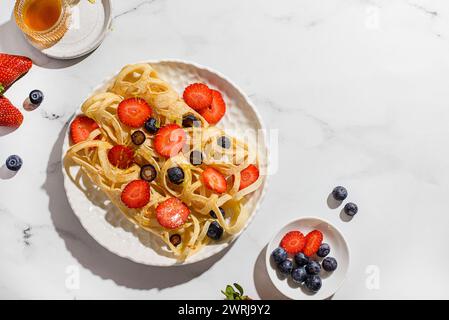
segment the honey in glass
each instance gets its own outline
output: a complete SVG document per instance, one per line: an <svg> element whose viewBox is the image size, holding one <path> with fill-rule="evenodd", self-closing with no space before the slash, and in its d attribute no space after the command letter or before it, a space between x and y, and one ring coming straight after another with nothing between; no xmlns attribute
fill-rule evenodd
<svg viewBox="0 0 449 320"><path fill-rule="evenodd" d="M69 4L69 0L16 0L15 11L14 9L16 22L20 29L35 43L45 47L50 46L62 38L68 28L70 7Z"/></svg>

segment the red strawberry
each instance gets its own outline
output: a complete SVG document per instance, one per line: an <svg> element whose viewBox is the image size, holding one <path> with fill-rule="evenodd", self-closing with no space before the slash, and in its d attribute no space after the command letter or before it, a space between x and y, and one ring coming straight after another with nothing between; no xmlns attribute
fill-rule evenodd
<svg viewBox="0 0 449 320"><path fill-rule="evenodd" d="M305 239L306 241L305 248L304 246L303 253L307 256L311 256L317 252L323 240L323 235L320 231L316 230L313 230L307 234Z"/></svg>
<svg viewBox="0 0 449 320"><path fill-rule="evenodd" d="M127 184L121 194L121 201L129 208L140 208L145 206L150 200L150 186L146 181L142 180L134 180Z"/></svg>
<svg viewBox="0 0 449 320"><path fill-rule="evenodd" d="M161 155L168 158L176 155L180 152L184 145L186 141L186 134L184 130L180 126L176 124L169 124L159 129L155 137L154 142L154 146L157 152Z"/></svg>
<svg viewBox="0 0 449 320"><path fill-rule="evenodd" d="M299 231L291 231L284 235L284 236L281 241L280 245L287 253L291 254L295 254L301 252L303 249L306 242L306 240L303 234Z"/></svg>
<svg viewBox="0 0 449 320"><path fill-rule="evenodd" d="M256 181L259 177L259 172L258 168L254 165L250 164L248 167L241 171L241 178L239 190L241 190L247 187Z"/></svg>
<svg viewBox="0 0 449 320"><path fill-rule="evenodd" d="M222 193L226 191L227 187L227 184L224 176L218 171L213 168L209 167L203 171L203 172L201 176L202 180L208 189L209 189L218 193Z"/></svg>
<svg viewBox="0 0 449 320"><path fill-rule="evenodd" d="M99 127L97 123L92 119L86 116L79 116L75 118L71 124L70 129L70 133L73 143L75 143L76 144L85 140L88 138L90 133Z"/></svg>
<svg viewBox="0 0 449 320"><path fill-rule="evenodd" d="M213 99L210 105L207 107L199 111L199 112L206 120L209 124L216 124L224 115L226 111L226 105L220 92L216 91L217 90L212 90L212 95Z"/></svg>
<svg viewBox="0 0 449 320"><path fill-rule="evenodd" d="M144 99L138 98L130 98L122 101L119 105L117 110L117 114L119 118L122 123L131 127L136 128L142 127L146 121L150 118L152 113L152 109Z"/></svg>
<svg viewBox="0 0 449 320"><path fill-rule="evenodd" d="M208 107L211 105L213 98L211 89L207 85L200 83L194 83L185 88L183 95L184 101L193 109L197 111Z"/></svg>
<svg viewBox="0 0 449 320"><path fill-rule="evenodd" d="M129 167L134 161L134 152L129 147L122 145L117 145L113 147L108 151L108 158L111 164L121 169L125 169Z"/></svg>
<svg viewBox="0 0 449 320"><path fill-rule="evenodd" d="M6 97L0 96L0 126L14 127L18 127L22 124L23 120L23 116L21 112L15 107L11 104L11 103Z"/></svg>
<svg viewBox="0 0 449 320"><path fill-rule="evenodd" d="M156 216L159 223L162 226L169 229L175 229L183 225L186 221L190 213L189 208L180 200L176 198L169 198L163 202L158 205L156 209Z"/></svg>
<svg viewBox="0 0 449 320"><path fill-rule="evenodd" d="M19 56L0 53L0 93L5 90L10 86L18 79L26 73L32 67L32 63L31 59L23 56Z"/></svg>

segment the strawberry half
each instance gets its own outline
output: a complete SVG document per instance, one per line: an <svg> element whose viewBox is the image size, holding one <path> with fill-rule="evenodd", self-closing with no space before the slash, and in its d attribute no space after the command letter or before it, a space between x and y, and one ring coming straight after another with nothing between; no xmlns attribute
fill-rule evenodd
<svg viewBox="0 0 449 320"><path fill-rule="evenodd" d="M254 165L250 164L248 167L241 171L240 176L241 174L241 178L239 190L241 190L247 187L256 181L259 177L259 172L258 168Z"/></svg>
<svg viewBox="0 0 449 320"><path fill-rule="evenodd" d="M284 236L281 241L280 245L287 253L291 254L295 254L301 252L305 246L306 240L303 234L299 231L291 231L284 235Z"/></svg>
<svg viewBox="0 0 449 320"><path fill-rule="evenodd" d="M174 229L178 228L183 225L186 221L190 213L189 208L180 200L176 198L169 198L163 202L158 205L156 209L156 217L160 225L166 228L170 229Z"/></svg>
<svg viewBox="0 0 449 320"><path fill-rule="evenodd" d="M11 103L6 97L0 96L0 126L13 127L18 127L22 124L23 120L23 116L21 112L14 106Z"/></svg>
<svg viewBox="0 0 449 320"><path fill-rule="evenodd" d="M27 73L32 66L32 61L27 57L0 53L0 94L26 73Z"/></svg>
<svg viewBox="0 0 449 320"><path fill-rule="evenodd" d="M145 206L150 200L150 186L146 181L142 180L134 180L127 184L121 194L121 201L129 208L140 208Z"/></svg>
<svg viewBox="0 0 449 320"><path fill-rule="evenodd" d="M204 119L210 124L216 124L224 115L226 111L226 105L222 96L221 93L215 90L211 90L212 92L212 96L213 98L211 104L207 107L199 111L199 112Z"/></svg>
<svg viewBox="0 0 449 320"><path fill-rule="evenodd" d="M144 99L138 98L130 98L122 101L119 105L117 110L117 114L121 122L126 125L134 128L138 128L143 126L146 121L151 117L152 113L152 109Z"/></svg>
<svg viewBox="0 0 449 320"><path fill-rule="evenodd" d="M209 167L202 172L201 178L207 188L218 193L222 193L226 191L227 187L227 184L225 178L220 172L213 168Z"/></svg>
<svg viewBox="0 0 449 320"><path fill-rule="evenodd" d="M184 130L180 126L176 124L169 124L159 129L155 137L154 142L154 146L156 151L161 155L168 158L177 155L182 149L186 141L186 134Z"/></svg>
<svg viewBox="0 0 449 320"><path fill-rule="evenodd" d="M210 106L213 100L212 91L207 85L200 83L194 83L185 88L183 95L184 101L193 109L198 111L199 110L206 108Z"/></svg>
<svg viewBox="0 0 449 320"><path fill-rule="evenodd" d="M311 256L317 252L323 240L323 235L320 231L316 230L313 230L307 234L305 238L306 242L303 252L306 256L310 257Z"/></svg>
<svg viewBox="0 0 449 320"><path fill-rule="evenodd" d="M89 136L91 132L98 128L99 128L98 124L92 119L86 116L77 116L72 122L70 128L70 133L73 143L77 144L78 143L86 140Z"/></svg>
<svg viewBox="0 0 449 320"><path fill-rule="evenodd" d="M108 151L108 159L111 164L121 169L125 169L131 166L134 161L134 152L129 147L122 145L117 145L113 147Z"/></svg>

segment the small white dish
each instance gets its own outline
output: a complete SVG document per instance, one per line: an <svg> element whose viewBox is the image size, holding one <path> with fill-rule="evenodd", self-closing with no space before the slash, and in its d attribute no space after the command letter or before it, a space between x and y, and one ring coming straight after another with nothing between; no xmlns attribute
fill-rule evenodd
<svg viewBox="0 0 449 320"><path fill-rule="evenodd" d="M329 298L340 288L344 281L349 267L350 258L348 245L341 232L329 222L315 217L303 217L290 222L281 229L272 239L267 246L266 257L266 266L268 274L275 287L283 294L289 298L297 300L317 300ZM291 276L282 275L277 269L277 267L271 256L272 251L279 246L281 240L287 232L296 230L301 231L304 235L315 229L321 231L324 237L323 242L328 243L331 249L328 257L333 257L337 260L338 266L336 270L332 272L327 272L322 269L320 273L322 280L322 288L316 293L312 293L303 285L296 284L292 281ZM323 258L315 257L317 261L321 262Z"/></svg>
<svg viewBox="0 0 449 320"><path fill-rule="evenodd" d="M44 54L52 58L59 59L74 59L85 55L96 49L102 42L109 31L112 19L112 5L111 0L98 0L92 3L86 0L82 0L72 6L71 11L71 22L69 28L63 37L57 43L50 47L46 48L42 48L31 40L27 38L32 45Z"/></svg>

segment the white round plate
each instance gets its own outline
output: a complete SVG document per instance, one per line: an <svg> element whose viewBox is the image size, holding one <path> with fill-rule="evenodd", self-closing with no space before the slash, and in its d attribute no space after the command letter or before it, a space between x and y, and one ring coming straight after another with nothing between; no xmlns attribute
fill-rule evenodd
<svg viewBox="0 0 449 320"><path fill-rule="evenodd" d="M272 239L268 245L266 253L266 265L269 276L275 287L283 294L289 298L297 300L316 300L329 298L342 286L348 270L350 258L348 245L340 231L329 222L315 217L304 217L293 221L284 226ZM324 237L323 242L328 243L331 249L330 253L327 257L333 257L337 260L338 266L336 270L332 272L327 272L322 269L320 275L322 279L322 287L316 294L309 291L302 285L295 284L292 280L290 276L286 277L277 270L276 265L271 256L272 251L279 246L281 240L287 232L296 230L300 231L305 235L309 232L315 229L321 231ZM321 263L322 258L312 257Z"/></svg>
<svg viewBox="0 0 449 320"><path fill-rule="evenodd" d="M42 49L39 45L28 39L31 44L44 54L50 57L58 59L74 59L85 55L96 49L102 42L109 31L112 19L112 5L111 0L96 0L94 4L86 0L81 0L71 8L71 22L69 28L63 37L57 43L50 47Z"/></svg>
<svg viewBox="0 0 449 320"><path fill-rule="evenodd" d="M215 243L211 243L182 263L179 263L161 248L166 246L148 232L137 227L127 220L119 210L111 205L103 205L107 200L101 191L95 189L90 186L87 178L85 186L91 188L89 198L72 182L63 168L64 184L69 203L83 226L92 237L111 252L139 263L157 266L169 266L197 262L205 259L223 250L245 229L256 214L267 186L266 175L263 183L259 189L248 196L246 206L250 216L245 226L239 234ZM255 143L256 133L261 133L257 146L259 150L259 161L262 165L267 163L267 150L265 133L261 118L256 109L241 90L222 75L205 67L191 63L179 61L148 61L156 70L161 78L169 82L176 91L181 94L187 85L196 82L202 82L221 92L227 104L227 112L218 125L230 134L238 137L241 130L251 129L249 139L249 143ZM112 82L117 73L105 80L103 84L94 91L94 93L104 91ZM63 157L69 145L68 132L63 145ZM71 169L76 170L76 166Z"/></svg>

